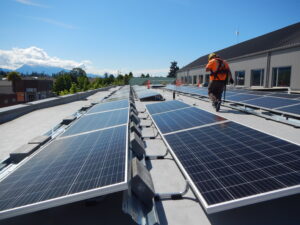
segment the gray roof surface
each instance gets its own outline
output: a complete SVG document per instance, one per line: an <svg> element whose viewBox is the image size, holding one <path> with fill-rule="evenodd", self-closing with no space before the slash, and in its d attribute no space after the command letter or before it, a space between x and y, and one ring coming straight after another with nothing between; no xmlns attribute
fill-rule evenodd
<svg viewBox="0 0 300 225"><path fill-rule="evenodd" d="M240 43L215 52L218 54L224 59L228 60L234 58L250 54L261 52L278 48L282 48L287 47L296 46L300 44L300 22L280 29L260 36ZM207 64L208 55L204 55L180 69L179 71L183 71L189 69L201 66Z"/></svg>

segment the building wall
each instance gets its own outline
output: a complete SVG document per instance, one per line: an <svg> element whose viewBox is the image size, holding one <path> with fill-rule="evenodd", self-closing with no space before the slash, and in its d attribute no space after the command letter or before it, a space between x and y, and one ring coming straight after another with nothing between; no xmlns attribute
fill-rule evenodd
<svg viewBox="0 0 300 225"><path fill-rule="evenodd" d="M271 68L276 67L280 67L291 66L291 86L290 86L292 90L300 90L300 48L296 48L292 50L294 51L289 50L285 50L271 53L271 63L270 61ZM272 79L269 80L269 84L271 87L271 83ZM271 74L272 72L272 68L270 72Z"/></svg>
<svg viewBox="0 0 300 225"><path fill-rule="evenodd" d="M14 94L4 94L0 93L0 107L4 107L13 105L17 103L17 99L16 94L12 93Z"/></svg>
<svg viewBox="0 0 300 225"><path fill-rule="evenodd" d="M300 47L296 48L292 48L284 50L269 52L269 69L268 66L268 53L264 53L262 54L249 57L245 57L238 59L228 61L234 80L235 78L235 71L245 71L245 80L244 87L249 88L251 87L254 88L258 86L251 86L251 70L262 69L264 70L264 88L272 88L272 69L275 67L284 67L291 66L291 73L290 88L293 90L300 90ZM177 79L183 80L186 79L188 84L197 84L200 75L204 75L203 78L203 82L205 82L205 75L209 74L205 70L204 66L200 67L201 68L190 69L186 71L181 71L177 73ZM195 77L193 76L197 74L196 81L194 81Z"/></svg>
<svg viewBox="0 0 300 225"><path fill-rule="evenodd" d="M0 94L13 94L14 92L13 93L12 81L5 80L1 80L0 83Z"/></svg>
<svg viewBox="0 0 300 225"><path fill-rule="evenodd" d="M266 80L267 74L266 76L267 66L267 54L263 54L263 55L256 56L245 58L247 59L242 59L231 61L229 61L229 65L233 76L233 79L235 79L235 72L238 71L245 71L245 82L244 87L251 87L251 70L258 69L264 69L264 85Z"/></svg>

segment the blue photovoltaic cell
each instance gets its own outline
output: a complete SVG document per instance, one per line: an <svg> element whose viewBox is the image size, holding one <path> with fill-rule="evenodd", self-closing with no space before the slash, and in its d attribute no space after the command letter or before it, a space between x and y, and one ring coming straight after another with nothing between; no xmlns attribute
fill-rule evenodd
<svg viewBox="0 0 300 225"><path fill-rule="evenodd" d="M271 97L262 97L262 98L250 100L242 101L244 104L248 104L260 107L272 109L276 108L290 105L300 103L300 101L299 100L295 100L283 98Z"/></svg>
<svg viewBox="0 0 300 225"><path fill-rule="evenodd" d="M119 125L127 123L129 115L128 114L128 109L123 109L121 110L117 110L113 111L94 114L88 115L86 115L82 117L69 128L66 131L62 136L67 136L76 134L90 131L108 127Z"/></svg>
<svg viewBox="0 0 300 225"><path fill-rule="evenodd" d="M230 91L226 91L226 99L227 101L227 97L231 96L235 96L241 94L239 93L238 93Z"/></svg>
<svg viewBox="0 0 300 225"><path fill-rule="evenodd" d="M40 203L49 200L55 200L55 198L63 197L71 199L73 197L68 195L74 194L106 187L113 184L117 184L126 182L126 140L127 125L123 126L94 132L78 136L55 140L35 155L28 161L15 170L12 174L0 182L0 219L4 209L5 210L36 203ZM95 196L102 195L99 191ZM34 210L38 210L36 206Z"/></svg>
<svg viewBox="0 0 300 225"><path fill-rule="evenodd" d="M236 101L236 102L248 100L253 99L261 98L261 96L248 94L240 94L228 96L226 92L226 100L231 101Z"/></svg>
<svg viewBox="0 0 300 225"><path fill-rule="evenodd" d="M194 127L207 124L214 123L216 122L226 120L223 118L218 116L200 109L193 107L188 107L190 108L178 109L180 110L171 111L159 114L153 115L153 119L158 127L162 133L166 133L175 131Z"/></svg>
<svg viewBox="0 0 300 225"><path fill-rule="evenodd" d="M209 206L216 204L251 196L298 185L300 185L300 146L294 144L233 122L226 123L165 135L165 138L181 163L195 184L197 188Z"/></svg>
<svg viewBox="0 0 300 225"><path fill-rule="evenodd" d="M104 103L101 103L94 106L89 110L87 114L98 112L106 111L111 110L123 108L129 107L129 101L127 100L123 100L119 101L116 101Z"/></svg>
<svg viewBox="0 0 300 225"><path fill-rule="evenodd" d="M293 99L300 98L300 94L295 94L281 93L272 93L274 94L270 94L267 96L271 96L285 98Z"/></svg>
<svg viewBox="0 0 300 225"><path fill-rule="evenodd" d="M295 105L281 108L277 109L276 110L284 112L291 113L296 115L300 115L300 104L296 105Z"/></svg>
<svg viewBox="0 0 300 225"><path fill-rule="evenodd" d="M202 96L206 96L207 98L208 94L208 91L203 89L196 89L192 91L192 94L194 94Z"/></svg>
<svg viewBox="0 0 300 225"><path fill-rule="evenodd" d="M143 92L138 94L139 99L142 99L150 97L159 96L160 96L160 94L156 92L151 92L153 91L149 92L151 91L147 92Z"/></svg>
<svg viewBox="0 0 300 225"><path fill-rule="evenodd" d="M158 103L150 104L146 105L147 108L150 114L153 114L160 113L177 109L188 107L190 107L189 105L176 100L174 101L169 101Z"/></svg>

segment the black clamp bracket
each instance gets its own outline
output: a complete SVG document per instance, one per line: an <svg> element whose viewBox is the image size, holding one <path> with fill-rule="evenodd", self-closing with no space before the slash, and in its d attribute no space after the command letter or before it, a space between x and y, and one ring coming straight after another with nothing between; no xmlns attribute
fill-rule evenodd
<svg viewBox="0 0 300 225"><path fill-rule="evenodd" d="M155 195L155 199L156 201L163 200L176 200L183 199L184 195L189 191L190 185L188 180L186 180L186 182L185 189L183 191L179 192L163 193L156 193Z"/></svg>

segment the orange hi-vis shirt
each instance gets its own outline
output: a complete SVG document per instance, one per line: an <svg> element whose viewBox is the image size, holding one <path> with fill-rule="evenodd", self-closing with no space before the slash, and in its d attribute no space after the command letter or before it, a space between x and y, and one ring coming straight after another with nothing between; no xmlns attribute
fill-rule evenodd
<svg viewBox="0 0 300 225"><path fill-rule="evenodd" d="M230 69L228 63L224 60L218 58L214 58L210 60L206 66L206 70L209 71L213 72L212 73L210 76L210 80L226 80L227 75ZM221 72L216 74L218 75L216 76L214 76L214 74L217 70L219 71ZM223 62L220 68L219 68L219 64L220 62L218 61L222 61Z"/></svg>

